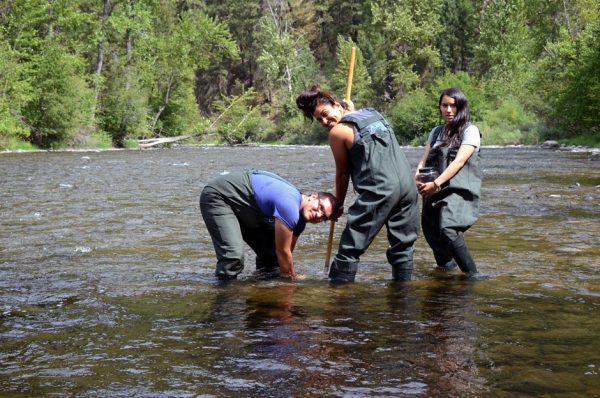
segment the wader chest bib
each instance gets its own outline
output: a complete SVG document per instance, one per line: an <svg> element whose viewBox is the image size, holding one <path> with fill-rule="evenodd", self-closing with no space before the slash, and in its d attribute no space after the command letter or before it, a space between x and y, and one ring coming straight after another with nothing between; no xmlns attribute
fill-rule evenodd
<svg viewBox="0 0 600 398"><path fill-rule="evenodd" d="M400 279L409 279L412 269L413 245L418 236L419 220L417 200L418 196L407 159L399 146L393 131L383 116L373 109L367 108L345 115L340 122L355 125L356 133L355 142L349 153L351 181L358 197L348 210L348 222L341 236L339 248L330 269L330 278L352 281L357 270L360 256L364 253L382 227L387 225L389 246L387 258L393 269L402 269Z"/></svg>
<svg viewBox="0 0 600 398"><path fill-rule="evenodd" d="M434 207L444 206L450 207L441 223L441 228L452 228L464 231L474 224L478 217L479 209L482 176L480 158L477 149L455 176L441 186L441 191L424 201ZM440 175L455 158L458 148L440 147L430 148L425 167L436 167ZM434 144L438 136L443 131L443 126L439 126L434 134L433 140Z"/></svg>

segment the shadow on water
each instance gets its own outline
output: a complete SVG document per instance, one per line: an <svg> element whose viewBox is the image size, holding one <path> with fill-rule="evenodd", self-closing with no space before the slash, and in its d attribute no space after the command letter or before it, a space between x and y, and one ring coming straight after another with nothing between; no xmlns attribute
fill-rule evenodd
<svg viewBox="0 0 600 398"><path fill-rule="evenodd" d="M485 149L482 217L466 236L480 269L493 277L473 284L458 272L439 272L422 237L417 242L413 280L407 284L390 282L390 267L385 261L386 238L382 233L364 256L355 284L330 286L322 270L329 225L309 225L296 247L297 267L308 279L295 284L255 276L253 254L247 252L247 266L239 280L224 284L215 281L212 243L198 215L198 195L205 182L219 173L250 166L276 171L307 191L331 189L335 169L327 147L204 147L134 152L1 154L0 292L0 396L165 397L216 396L451 397L600 396L600 332L597 321L600 304L600 189L600 171L584 154L528 149ZM422 150L405 150L414 168ZM336 240L344 225L336 227Z"/></svg>

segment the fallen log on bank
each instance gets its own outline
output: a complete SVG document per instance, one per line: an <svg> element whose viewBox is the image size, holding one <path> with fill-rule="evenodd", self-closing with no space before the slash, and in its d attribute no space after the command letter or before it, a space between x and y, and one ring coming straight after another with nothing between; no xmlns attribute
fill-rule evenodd
<svg viewBox="0 0 600 398"><path fill-rule="evenodd" d="M143 139L138 140L139 148L149 148L158 145L176 142L179 141L195 137L197 135L179 135L181 136L169 137L159 137L155 138Z"/></svg>
<svg viewBox="0 0 600 398"><path fill-rule="evenodd" d="M230 103L227 107L210 125L207 130L201 133L194 134L188 135L183 135L172 137L159 137L155 138L143 139L138 140L139 148L149 148L158 145L164 144L171 143L207 134L208 131L212 131L213 128L216 124L232 107L241 96L235 100ZM248 115L248 114L241 120L243 121Z"/></svg>

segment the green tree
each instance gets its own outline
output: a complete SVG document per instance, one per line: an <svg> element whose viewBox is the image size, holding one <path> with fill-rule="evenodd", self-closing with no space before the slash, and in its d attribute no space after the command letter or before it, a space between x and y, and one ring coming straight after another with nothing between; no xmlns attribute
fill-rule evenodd
<svg viewBox="0 0 600 398"><path fill-rule="evenodd" d="M431 81L435 75L435 71L440 67L440 55L435 45L436 39L441 30L440 17L439 11L443 0L404 0L400 1L390 0L371 0L369 13L362 28L362 34L359 34L359 45L370 61L369 68L379 95L385 98L392 98L398 95L402 95L414 88Z"/></svg>
<svg viewBox="0 0 600 398"><path fill-rule="evenodd" d="M24 117L31 129L31 139L34 144L43 147L51 147L63 144L73 144L77 134L87 135L91 126L90 113L92 94L84 78L84 63L81 58L68 53L65 48L56 43L50 38L41 53L31 60L33 96L24 107Z"/></svg>
<svg viewBox="0 0 600 398"><path fill-rule="evenodd" d="M455 73L461 71L471 71L471 63L474 56L474 48L478 34L477 27L477 19L476 9L472 0L444 0L440 12L440 20L443 27L437 39L437 44L441 57L442 70L448 72Z"/></svg>
<svg viewBox="0 0 600 398"><path fill-rule="evenodd" d="M346 92L351 48L356 46L356 52L354 69L352 83L351 99L357 108L365 106L373 101L374 94L371 85L372 82L367 70L362 53L356 44L350 39L346 39L338 35L337 46L337 57L338 61L336 70L332 77L332 88L342 99Z"/></svg>
<svg viewBox="0 0 600 398"><path fill-rule="evenodd" d="M256 141L260 133L270 129L260 114L260 110L255 104L255 97L256 93L251 89L238 96L223 97L223 99L215 102L215 108L218 114L217 118L213 122L218 134L223 140L229 144L241 144L250 141Z"/></svg>
<svg viewBox="0 0 600 398"><path fill-rule="evenodd" d="M570 64L567 83L562 92L559 92L557 103L553 110L552 114L559 122L561 126L571 133L598 134L600 128L600 22L581 34L578 43L579 50L575 60Z"/></svg>
<svg viewBox="0 0 600 398"><path fill-rule="evenodd" d="M109 28L108 59L105 77L106 82L100 97L101 109L99 122L103 131L107 132L112 138L113 144L118 147L125 146L127 139L147 136L149 132L148 114L150 110L148 105L149 87L152 81L151 58L146 48L150 47L150 40L153 36L153 4L149 2L135 2L131 0L121 0L116 2L108 22Z"/></svg>
<svg viewBox="0 0 600 398"><path fill-rule="evenodd" d="M4 149L20 141L27 141L29 137L30 132L23 115L23 110L26 103L30 100L32 93L32 89L30 83L27 79L27 72L24 68L23 64L19 64L17 55L11 48L9 43L5 41L0 32L0 149Z"/></svg>
<svg viewBox="0 0 600 398"><path fill-rule="evenodd" d="M262 52L257 61L259 70L260 83L268 93L268 99L276 112L283 112L284 116L294 115L298 112L295 108L295 97L300 91L313 82L318 73L314 58L306 42L302 36L296 37L293 31L285 21L281 21L276 14L262 18L258 28L258 37Z"/></svg>
<svg viewBox="0 0 600 398"><path fill-rule="evenodd" d="M509 93L518 93L519 89L523 87L526 75L527 59L531 45L531 41L525 17L525 0L495 0L483 2L479 24L480 35L476 46L474 63L476 66L477 74L495 82L493 86L494 91Z"/></svg>
<svg viewBox="0 0 600 398"><path fill-rule="evenodd" d="M231 40L228 29L223 25L216 23L199 10L191 9L178 13L176 8L163 6L159 9L163 22L155 28L156 33L151 42L151 48L146 48L145 52L152 54L153 85L150 92L149 104L153 110L150 128L153 135L177 135L199 129L200 117L199 110L191 112L195 105L193 89L195 73L220 64L226 58L235 60L238 56L237 45ZM174 98L178 106L170 107ZM163 118L168 113L171 117ZM178 116L173 114L182 111Z"/></svg>

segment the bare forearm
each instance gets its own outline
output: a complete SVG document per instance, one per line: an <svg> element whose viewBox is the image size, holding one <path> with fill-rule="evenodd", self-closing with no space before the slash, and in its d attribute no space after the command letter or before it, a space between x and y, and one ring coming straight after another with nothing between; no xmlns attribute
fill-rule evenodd
<svg viewBox="0 0 600 398"><path fill-rule="evenodd" d="M349 174L345 172L336 173L336 198L338 205L338 207L342 207L344 203L348 188L349 182Z"/></svg>
<svg viewBox="0 0 600 398"><path fill-rule="evenodd" d="M291 251L281 250L277 250L276 253L280 269L280 274L284 277L291 277L291 278L295 277L295 272L294 267L293 256Z"/></svg>

